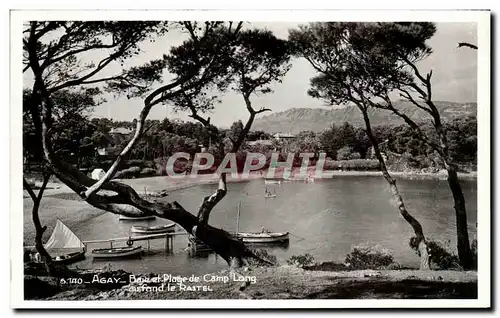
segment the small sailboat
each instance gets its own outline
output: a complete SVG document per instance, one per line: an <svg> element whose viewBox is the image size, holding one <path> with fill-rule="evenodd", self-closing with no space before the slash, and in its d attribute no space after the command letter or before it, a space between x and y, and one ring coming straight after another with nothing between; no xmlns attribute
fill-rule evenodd
<svg viewBox="0 0 500 318"><path fill-rule="evenodd" d="M55 255L52 258L55 263L69 264L84 259L85 257L86 248L84 244L63 222L58 219L51 236L44 247L51 255Z"/></svg>
<svg viewBox="0 0 500 318"><path fill-rule="evenodd" d="M284 243L288 243L289 239L289 232L270 232L266 230L262 226L261 232L239 232L239 223L241 208L241 201L238 206L237 222L237 226L236 233L233 233L235 237L245 243L252 244L269 244Z"/></svg>
<svg viewBox="0 0 500 318"><path fill-rule="evenodd" d="M142 250L142 246L135 246L137 247L130 246L126 246L124 247L108 248L96 249L92 250L92 256L95 258L122 258L135 256L141 254Z"/></svg>
<svg viewBox="0 0 500 318"><path fill-rule="evenodd" d="M157 234L170 232L175 230L175 223L169 223L171 224L164 225L150 226L152 227L140 226L136 225L132 226L131 231L131 232L135 233L146 234Z"/></svg>

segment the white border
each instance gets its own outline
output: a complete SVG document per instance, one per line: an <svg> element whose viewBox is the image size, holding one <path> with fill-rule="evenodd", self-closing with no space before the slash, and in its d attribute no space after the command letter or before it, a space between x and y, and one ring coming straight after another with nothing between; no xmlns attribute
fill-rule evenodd
<svg viewBox="0 0 500 318"><path fill-rule="evenodd" d="M11 12L11 54L10 58L11 72L10 128L11 142L11 207L10 211L11 221L11 307L16 308L383 308L387 307L408 308L489 307L491 278L490 267L490 145L490 11L418 11L378 10L374 11L362 10L320 10L313 11L297 10L270 10L262 11L258 10L240 11L229 10L215 11L104 11L89 10L27 11L16 10ZM313 21L422 21L445 22L478 22L478 180L478 240L479 244L478 300L449 300L445 299L427 300L376 300L372 299L362 300L349 299L335 300L187 300L96 301L24 301L23 296L23 272L22 256L23 210L21 174L22 174L22 137L20 133L22 129L21 102L22 75L19 71L22 57L21 29L22 21L31 20L195 20L228 20L228 16L233 20L277 22L282 21L304 22Z"/></svg>

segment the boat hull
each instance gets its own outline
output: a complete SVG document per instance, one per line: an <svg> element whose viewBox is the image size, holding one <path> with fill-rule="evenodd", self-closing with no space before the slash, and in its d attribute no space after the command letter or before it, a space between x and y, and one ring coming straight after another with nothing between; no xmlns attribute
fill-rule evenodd
<svg viewBox="0 0 500 318"><path fill-rule="evenodd" d="M69 264L85 259L85 250L82 250L82 251L70 253L53 258L53 262L57 264L65 264L65 265Z"/></svg>
<svg viewBox="0 0 500 318"><path fill-rule="evenodd" d="M150 220L155 219L155 216L151 216L133 217L129 217L122 215L120 215L119 218L120 221L128 221L145 220Z"/></svg>
<svg viewBox="0 0 500 318"><path fill-rule="evenodd" d="M245 232L235 233L236 237L246 243L254 243L258 244L263 243L278 243L285 242L289 240L289 232L279 233L255 233Z"/></svg>
<svg viewBox="0 0 500 318"><path fill-rule="evenodd" d="M264 180L265 184L281 184L281 180Z"/></svg>
<svg viewBox="0 0 500 318"><path fill-rule="evenodd" d="M131 232L141 234L158 234L171 232L175 230L175 223L174 223L163 226L153 227L133 226L132 225Z"/></svg>
<svg viewBox="0 0 500 318"><path fill-rule="evenodd" d="M142 251L142 246L138 246L136 247L130 247L114 248L110 248L98 249L92 250L92 256L95 258L122 258L134 256L139 255Z"/></svg>

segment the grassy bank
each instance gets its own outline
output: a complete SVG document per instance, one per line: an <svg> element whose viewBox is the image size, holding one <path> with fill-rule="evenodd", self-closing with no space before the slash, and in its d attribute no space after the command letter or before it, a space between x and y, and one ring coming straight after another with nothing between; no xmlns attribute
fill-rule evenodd
<svg viewBox="0 0 500 318"><path fill-rule="evenodd" d="M60 291L52 290L47 300L140 300L163 299L361 299L414 298L439 299L470 299L477 298L477 273L456 271L380 270L332 271L313 271L287 265L276 267L260 267L246 268L236 271L225 270L205 275L198 276L199 282L185 282L183 290L179 290L179 284L170 282L170 286L178 286L177 290L161 290L159 283L129 283L117 288L108 288L104 283L99 289L97 286L73 285ZM47 279L36 280L32 277L27 277L29 282L24 288L48 286ZM141 278L157 276L152 274ZM125 277L123 273L119 273L120 277ZM247 284L241 280L248 280Z"/></svg>

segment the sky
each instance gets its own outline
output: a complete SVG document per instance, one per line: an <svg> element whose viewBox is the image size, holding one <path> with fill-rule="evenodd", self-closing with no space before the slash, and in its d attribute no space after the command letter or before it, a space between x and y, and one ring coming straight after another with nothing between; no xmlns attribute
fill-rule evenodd
<svg viewBox="0 0 500 318"><path fill-rule="evenodd" d="M467 48L457 49L457 42L477 43L477 25L473 23L437 23L437 33L427 42L433 48L433 54L418 64L420 70L424 73L432 69L433 98L439 100L457 102L476 102L477 90L477 51ZM305 59L294 59L290 70L284 78L282 83L274 86L274 93L252 97L255 110L261 107L271 108L273 112L280 112L292 108L304 108L326 107L323 102L308 96L309 80L316 73ZM218 126L228 127L235 121L248 119L248 114L241 96L233 92L228 92L221 97L222 103L210 114L211 122ZM117 120L132 120L138 116L142 107L142 101L138 99L129 100L123 97L117 98L108 95L106 102L96 107L92 117L105 117ZM160 57L169 50L171 46L178 45L188 36L177 31L171 31L164 37L158 39L152 43L146 43L142 46L143 52L129 64L138 64ZM277 37L287 38L289 29L298 27L299 23L281 22L251 22L246 27L265 28L273 32ZM169 105L157 105L152 110L148 118L153 119L174 118L189 120L188 113L175 113ZM102 75L110 75L119 70L119 65L114 65ZM100 60L98 56L92 56L91 59ZM165 83L171 78L166 74Z"/></svg>

